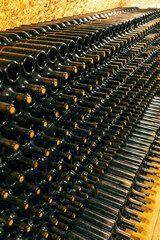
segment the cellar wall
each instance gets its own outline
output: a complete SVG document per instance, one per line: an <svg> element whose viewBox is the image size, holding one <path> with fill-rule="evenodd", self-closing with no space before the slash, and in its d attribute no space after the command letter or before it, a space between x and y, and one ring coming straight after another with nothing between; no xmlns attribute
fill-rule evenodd
<svg viewBox="0 0 160 240"><path fill-rule="evenodd" d="M125 7L136 6L140 8L160 8L160 0L124 0L124 5Z"/></svg>
<svg viewBox="0 0 160 240"><path fill-rule="evenodd" d="M119 7L123 6L125 0L68 0L1 0L0 9L0 30L5 30L8 28L12 28L24 24L28 24L46 21L54 19L61 18L65 16L70 16L103 10L108 9Z"/></svg>

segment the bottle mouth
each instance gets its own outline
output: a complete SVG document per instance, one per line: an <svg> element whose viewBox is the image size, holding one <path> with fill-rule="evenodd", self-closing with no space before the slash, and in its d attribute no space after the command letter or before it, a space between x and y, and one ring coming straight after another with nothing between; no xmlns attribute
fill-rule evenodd
<svg viewBox="0 0 160 240"><path fill-rule="evenodd" d="M87 49L89 48L89 43L90 43L88 34L86 37L85 35L84 44L84 48Z"/></svg>
<svg viewBox="0 0 160 240"><path fill-rule="evenodd" d="M47 64L48 58L47 59L47 55L44 51L40 51L42 52L39 52L36 58L37 62L36 60L37 68L40 70L44 69Z"/></svg>
<svg viewBox="0 0 160 240"><path fill-rule="evenodd" d="M120 32L123 32L126 26L125 27L125 23L122 23L120 27Z"/></svg>
<svg viewBox="0 0 160 240"><path fill-rule="evenodd" d="M96 42L96 33L93 33L91 36L91 40L90 42L91 44L90 43L91 46L95 44Z"/></svg>
<svg viewBox="0 0 160 240"><path fill-rule="evenodd" d="M130 26L130 22L127 22L126 21L125 26L126 31L129 27Z"/></svg>
<svg viewBox="0 0 160 240"><path fill-rule="evenodd" d="M21 39L19 35L12 33L11 32L11 37L10 38L8 37L10 40L10 42L19 42ZM6 35L6 37L7 37L7 36Z"/></svg>
<svg viewBox="0 0 160 240"><path fill-rule="evenodd" d="M59 28L58 24L56 23L54 24L49 25L50 29L54 30L58 30Z"/></svg>
<svg viewBox="0 0 160 240"><path fill-rule="evenodd" d="M71 26L71 23L66 21L64 21L63 24L65 24L67 26Z"/></svg>
<svg viewBox="0 0 160 240"><path fill-rule="evenodd" d="M56 62L58 55L57 49L55 47L51 47L49 51L48 52L48 61L50 64L54 64Z"/></svg>
<svg viewBox="0 0 160 240"><path fill-rule="evenodd" d="M75 21L79 24L83 23L84 22L82 18L78 19L74 19L74 21Z"/></svg>
<svg viewBox="0 0 160 240"><path fill-rule="evenodd" d="M61 28L66 28L66 25L64 23L60 23L59 21L58 26Z"/></svg>
<svg viewBox="0 0 160 240"><path fill-rule="evenodd" d="M75 53L76 46L74 41L72 41L74 40L70 41L69 45L68 43L69 56L73 56Z"/></svg>
<svg viewBox="0 0 160 240"><path fill-rule="evenodd" d="M67 54L67 48L66 44L62 44L59 49L59 58L63 60L66 58Z"/></svg>
<svg viewBox="0 0 160 240"><path fill-rule="evenodd" d="M106 30L106 37L109 36L110 28L111 27L107 27Z"/></svg>
<svg viewBox="0 0 160 240"><path fill-rule="evenodd" d="M101 35L101 39L104 40L105 40L106 36L106 32L105 29L102 29Z"/></svg>
<svg viewBox="0 0 160 240"><path fill-rule="evenodd" d="M115 33L116 29L116 26L112 26L110 29L110 34L111 36Z"/></svg>
<svg viewBox="0 0 160 240"><path fill-rule="evenodd" d="M42 27L37 27L39 26L33 28L37 30L36 31L40 34L46 34L46 30Z"/></svg>
<svg viewBox="0 0 160 240"><path fill-rule="evenodd" d="M3 46L5 46L10 42L8 38L2 35L0 35L0 42L1 42Z"/></svg>
<svg viewBox="0 0 160 240"><path fill-rule="evenodd" d="M43 27L46 32L51 31L51 27L49 27L49 26L44 24Z"/></svg>
<svg viewBox="0 0 160 240"><path fill-rule="evenodd" d="M21 70L19 65L15 60L14 62L10 62L7 66L7 68L5 70L5 74L7 78L7 80L11 83L16 83L19 79L21 74Z"/></svg>
<svg viewBox="0 0 160 240"><path fill-rule="evenodd" d="M76 51L79 52L83 51L82 50L83 45L83 41L82 38L78 38L77 41L77 47Z"/></svg>
<svg viewBox="0 0 160 240"><path fill-rule="evenodd" d="M69 21L71 25L78 25L79 23L79 22L75 20L71 20Z"/></svg>
<svg viewBox="0 0 160 240"><path fill-rule="evenodd" d="M100 18L100 14L97 14L96 17L97 19Z"/></svg>
<svg viewBox="0 0 160 240"><path fill-rule="evenodd" d="M22 67L23 69L24 74L28 76L28 75L32 75L35 70L35 61L33 57L31 56L27 56L24 60Z"/></svg>

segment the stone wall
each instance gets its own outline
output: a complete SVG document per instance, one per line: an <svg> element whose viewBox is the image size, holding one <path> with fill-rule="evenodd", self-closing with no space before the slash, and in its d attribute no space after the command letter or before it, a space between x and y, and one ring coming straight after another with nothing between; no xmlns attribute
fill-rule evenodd
<svg viewBox="0 0 160 240"><path fill-rule="evenodd" d="M131 6L136 6L140 8L160 8L160 0L124 0L124 6L128 7Z"/></svg>
<svg viewBox="0 0 160 240"><path fill-rule="evenodd" d="M123 6L125 0L0 0L0 30L4 30L8 28L12 28L24 24L28 24L33 23L60 18L66 16L71 16L84 13L98 11L118 7Z"/></svg>

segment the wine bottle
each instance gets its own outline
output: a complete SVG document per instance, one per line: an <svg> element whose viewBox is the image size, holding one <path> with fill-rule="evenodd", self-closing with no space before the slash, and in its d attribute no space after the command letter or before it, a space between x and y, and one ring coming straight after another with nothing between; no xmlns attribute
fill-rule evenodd
<svg viewBox="0 0 160 240"><path fill-rule="evenodd" d="M1 66L1 70L4 74L4 78L9 82L7 83L13 84L17 82L19 80L21 72L20 66L16 60L15 62L15 58L13 61L5 59L1 59L0 62ZM1 75L1 80L2 78L2 73Z"/></svg>
<svg viewBox="0 0 160 240"><path fill-rule="evenodd" d="M42 70L47 64L47 54L42 50L33 49L28 49L20 47L15 47L11 46L13 47L4 47L2 50L1 54L3 54L3 57L7 57L7 55L9 59L13 59L16 60L16 59L22 62L24 57L27 58L27 59L30 64L25 70L29 70L29 74L27 71L23 73L27 73L27 75L31 75L34 72L35 66L37 70ZM23 65L26 66L27 66L27 64ZM17 56L17 58L14 57ZM30 56L25 56L28 55ZM35 58L35 62L34 60ZM35 64L36 62L36 66Z"/></svg>
<svg viewBox="0 0 160 240"><path fill-rule="evenodd" d="M44 38L43 40L37 39L31 39L33 40L28 40L27 43L35 44L40 45L48 45L56 47L58 51L58 59L63 61L64 60L66 59L68 52L68 46L63 41L61 42L53 41L55 42L45 40Z"/></svg>
<svg viewBox="0 0 160 240"><path fill-rule="evenodd" d="M35 134L34 131L34 130L21 127L15 122L17 121L11 121L10 123L5 126L7 127L5 127L3 132L4 136L9 137L10 139L10 137L14 139L15 135L13 134L17 134L24 137L25 138L33 138Z"/></svg>
<svg viewBox="0 0 160 240"><path fill-rule="evenodd" d="M33 44L25 42L24 42L22 43L18 43L14 44L14 47L26 48L33 49L33 47L36 49L42 50L46 52L48 57L48 63L51 65L55 64L56 60L57 60L58 54L56 47L52 46L42 45L44 44L40 45L31 43Z"/></svg>
<svg viewBox="0 0 160 240"><path fill-rule="evenodd" d="M0 170L1 174L1 178L5 181L6 181L8 177L9 181L11 179L15 181L20 182L20 183L24 181L24 177L23 174L20 173L16 171L13 171L6 166L6 164L3 164L3 166L1 166Z"/></svg>
<svg viewBox="0 0 160 240"><path fill-rule="evenodd" d="M34 94L38 94L42 95L46 93L46 89L45 87L41 85L41 86L39 85L27 83L29 82L26 80L21 79L18 83L18 84L15 85L13 89L16 91L20 92L21 93L29 93L27 92Z"/></svg>
<svg viewBox="0 0 160 240"><path fill-rule="evenodd" d="M26 155L24 156L32 157L32 154L36 154L45 156L49 156L50 152L49 150L42 147L37 147L39 146L35 145L33 141L31 141L27 143L23 146L22 150L22 154Z"/></svg>

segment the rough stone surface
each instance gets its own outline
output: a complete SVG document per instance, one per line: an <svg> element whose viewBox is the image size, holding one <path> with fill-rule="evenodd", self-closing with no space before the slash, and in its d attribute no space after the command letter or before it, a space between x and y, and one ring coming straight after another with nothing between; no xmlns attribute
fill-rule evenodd
<svg viewBox="0 0 160 240"><path fill-rule="evenodd" d="M27 24L39 22L60 18L66 16L71 16L85 13L89 12L93 12L108 9L123 6L124 0L67 0L0 0L1 4L0 5L0 30L4 30L10 28L22 25L23 24Z"/></svg>
<svg viewBox="0 0 160 240"><path fill-rule="evenodd" d="M160 8L160 0L138 0L140 1L134 0L124 0L124 6L128 7L132 6L136 6L140 8Z"/></svg>

